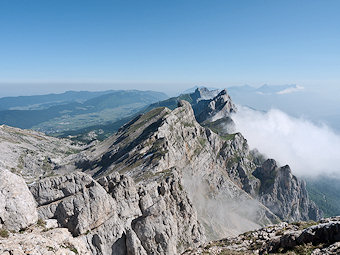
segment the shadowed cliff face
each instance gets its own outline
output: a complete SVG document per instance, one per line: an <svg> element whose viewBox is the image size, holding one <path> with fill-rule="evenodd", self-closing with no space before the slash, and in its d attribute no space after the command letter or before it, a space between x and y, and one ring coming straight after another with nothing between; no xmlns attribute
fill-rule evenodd
<svg viewBox="0 0 340 255"><path fill-rule="evenodd" d="M236 108L226 90L222 90L218 95L210 99L207 99L199 101L198 103L193 105L193 109L195 113L196 118L199 123L206 121L214 121L220 119L224 117L229 117L231 113L235 112Z"/></svg>
<svg viewBox="0 0 340 255"><path fill-rule="evenodd" d="M257 168L252 174L262 182L259 191L259 200L271 210L274 214L287 221L293 221L297 219L302 220L308 220L310 219L315 220L320 218L320 213L316 206L311 202L309 201L305 182L297 179L292 173L290 167L287 165L279 168L274 160L266 160L262 166Z"/></svg>

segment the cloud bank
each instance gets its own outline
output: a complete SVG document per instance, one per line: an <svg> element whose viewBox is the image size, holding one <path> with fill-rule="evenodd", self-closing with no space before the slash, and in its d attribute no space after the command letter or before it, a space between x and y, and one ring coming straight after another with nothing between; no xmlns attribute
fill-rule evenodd
<svg viewBox="0 0 340 255"><path fill-rule="evenodd" d="M275 94L279 94L279 95L292 93L300 91L304 89L304 87L300 86L296 86L294 87L288 88L280 91Z"/></svg>
<svg viewBox="0 0 340 255"><path fill-rule="evenodd" d="M274 109L265 113L238 106L238 111L233 117L237 131L242 133L248 141L250 148L257 148L260 152L265 154L267 157L276 159L282 165L289 164L294 174L301 176L316 176L321 174L340 176L340 136L325 125L317 125L305 119L292 117L279 110Z"/></svg>

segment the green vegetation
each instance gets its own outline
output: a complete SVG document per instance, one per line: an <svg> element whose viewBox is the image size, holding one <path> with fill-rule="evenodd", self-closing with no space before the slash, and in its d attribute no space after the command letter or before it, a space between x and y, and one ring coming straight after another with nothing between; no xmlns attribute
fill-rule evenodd
<svg viewBox="0 0 340 255"><path fill-rule="evenodd" d="M227 159L227 168L230 168L236 164L241 161L241 157L239 155L235 155Z"/></svg>
<svg viewBox="0 0 340 255"><path fill-rule="evenodd" d="M0 237L4 238L8 238L9 237L9 233L8 230L4 229L0 229Z"/></svg>
<svg viewBox="0 0 340 255"><path fill-rule="evenodd" d="M180 95L178 99L178 102L180 100L184 100L190 103L191 104L195 103L194 102L191 96L191 94L182 94L184 95Z"/></svg>
<svg viewBox="0 0 340 255"><path fill-rule="evenodd" d="M340 199L339 195L340 191L340 180L335 178L323 177L319 177L314 179L306 179L306 186L310 197L324 213L326 217L340 215Z"/></svg>
<svg viewBox="0 0 340 255"><path fill-rule="evenodd" d="M42 168L44 171L52 171L52 167L50 161L48 157L44 157Z"/></svg>
<svg viewBox="0 0 340 255"><path fill-rule="evenodd" d="M184 122L182 123L184 127L194 127L194 124L192 123L186 122Z"/></svg>
<svg viewBox="0 0 340 255"><path fill-rule="evenodd" d="M160 116L161 112L166 108L162 107L158 107L160 108L156 108L144 114L129 127L129 132L133 132L144 126L144 125L152 119L156 117L160 118L164 116Z"/></svg>
<svg viewBox="0 0 340 255"><path fill-rule="evenodd" d="M7 110L0 111L0 124L4 124L21 128L30 128L49 133L63 133L72 130L80 129L87 127L111 123L119 120L123 117L131 116L140 111L145 107L150 104L167 98L165 94L151 91L111 91L105 93L101 92L91 95L90 92L85 93L80 92L70 97L58 95L50 96L40 96L22 98L17 100L12 100L8 103L12 108L18 106L26 106L35 102L31 98L44 101L45 105L39 109L39 107L33 110L29 108L17 110ZM61 104L53 100L60 98L65 101ZM77 94L82 99L80 103L77 98ZM19 100L25 100L28 102L22 102ZM52 100L50 102L45 100Z"/></svg>
<svg viewBox="0 0 340 255"><path fill-rule="evenodd" d="M318 224L317 222L313 221L302 221L300 222L294 222L290 224L300 227L299 228L299 230L302 230L307 228Z"/></svg>
<svg viewBox="0 0 340 255"><path fill-rule="evenodd" d="M172 174L172 170L171 168L158 172L154 173L150 171L143 172L143 174L139 175L135 180L137 183L143 180L148 180L155 177L162 177L166 178L171 176Z"/></svg>
<svg viewBox="0 0 340 255"><path fill-rule="evenodd" d="M37 226L41 227L45 227L46 225L46 223L43 219L39 218L37 222Z"/></svg>
<svg viewBox="0 0 340 255"><path fill-rule="evenodd" d="M75 254L79 254L78 250L76 249L74 245L70 244L69 245L64 248L66 248L75 253Z"/></svg>
<svg viewBox="0 0 340 255"><path fill-rule="evenodd" d="M264 179L261 180L260 193L261 194L266 193L268 189L270 189L273 185L275 181L275 177L273 176L272 178Z"/></svg>
<svg viewBox="0 0 340 255"><path fill-rule="evenodd" d="M285 250L282 248L281 248L277 251L279 252L274 254L277 254L294 255L308 255L312 254L313 250L317 249L318 248L323 248L323 244L315 245L311 244L304 244L296 246L293 249L289 250Z"/></svg>
<svg viewBox="0 0 340 255"><path fill-rule="evenodd" d="M230 140L234 140L235 137L237 133L233 134L221 135L220 137L227 141Z"/></svg>
<svg viewBox="0 0 340 255"><path fill-rule="evenodd" d="M67 155L67 156L79 153L81 151L77 149L69 149L69 150L64 153Z"/></svg>
<svg viewBox="0 0 340 255"><path fill-rule="evenodd" d="M226 127L232 123L232 119L228 117L223 117L225 118L222 118L212 122L208 121L206 121L200 124L203 126L210 129L211 130L215 133L221 136L229 135L228 134Z"/></svg>
<svg viewBox="0 0 340 255"><path fill-rule="evenodd" d="M17 167L20 169L23 169L25 162L24 163L24 158L25 154L24 153L20 155L18 159L18 163Z"/></svg>
<svg viewBox="0 0 340 255"><path fill-rule="evenodd" d="M205 138L199 137L198 140L201 146L204 147L207 141Z"/></svg>

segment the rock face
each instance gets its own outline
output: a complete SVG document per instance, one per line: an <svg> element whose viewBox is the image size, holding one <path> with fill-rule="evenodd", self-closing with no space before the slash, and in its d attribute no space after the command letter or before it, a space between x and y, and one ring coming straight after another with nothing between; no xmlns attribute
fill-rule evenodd
<svg viewBox="0 0 340 255"><path fill-rule="evenodd" d="M246 139L239 133L221 132L220 128L227 123L232 123L230 115L236 108L225 90L212 98L204 91L197 90L191 99L196 100L193 108L187 101L180 101L178 107L172 111L165 107L157 108L137 117L125 125L114 135L102 142L77 154L65 158L65 162L54 166L55 171L29 175L26 179L30 182L29 188L38 206L37 210L40 218L47 221L52 226L56 226L72 233L72 238L84 244L84 249L92 254L179 254L192 247L197 247L207 240L214 240L229 236L235 236L243 232L285 220L315 219L319 217L318 211L308 198L304 183L297 180L292 174L288 166L279 168L274 160L266 160L258 152L249 150Z"/></svg>
<svg viewBox="0 0 340 255"><path fill-rule="evenodd" d="M193 106L196 118L199 123L206 121L214 121L221 118L230 116L230 114L236 111L236 107L234 103L232 101L226 90L224 88L218 95L211 99L199 101L196 105Z"/></svg>
<svg viewBox="0 0 340 255"><path fill-rule="evenodd" d="M68 230L64 228L57 228L58 224L51 219L45 222L41 219L38 220L37 204L23 179L7 170L0 168L0 254L4 254L8 255L15 254L64 254L78 254L91 255L90 250L87 249L86 244L83 240L73 238Z"/></svg>
<svg viewBox="0 0 340 255"><path fill-rule="evenodd" d="M260 189L259 191L260 201L266 206L275 214L286 221L310 220L308 219L316 220L320 218L320 213L314 203L308 200L307 192L304 181L300 181L293 175L289 166L278 167L274 159L268 159L259 167L252 174L261 181Z"/></svg>
<svg viewBox="0 0 340 255"><path fill-rule="evenodd" d="M246 139L239 133L220 136L197 123L195 114L190 104L185 101L180 101L179 107L172 111L165 108L158 108L136 118L121 128L118 133L97 146L89 152L83 154L83 160L77 163L78 168L89 173L98 178L116 171L129 175L140 185L146 186L153 181L161 182L166 175L172 173L174 168L178 172L184 188L193 204L198 216L199 221L203 224L207 238L214 239L236 234L281 220L298 220L310 218L315 219L319 216L315 207L310 201L303 183L299 182L290 174L286 175L281 171L271 179L266 176L261 179L253 174L255 170L259 171L264 161L258 153L249 150ZM222 113L229 114L235 109L227 93L223 91L210 101L221 107L213 109L222 109ZM275 189L269 189L266 197L262 190L269 181L276 185ZM280 205L288 207L273 212L276 201L282 201ZM283 192L287 185L291 188L290 193ZM293 203L297 203L299 207L294 207ZM241 221L245 224L234 224ZM240 210L240 203L244 209Z"/></svg>
<svg viewBox="0 0 340 255"><path fill-rule="evenodd" d="M29 191L23 179L7 170L0 167L0 228L4 228L8 230L17 231L24 229L30 225L36 223L38 219L38 214L36 208L36 203L32 195Z"/></svg>
<svg viewBox="0 0 340 255"><path fill-rule="evenodd" d="M57 219L60 226L67 228L74 236L78 236L87 232L103 224L106 220L110 218L115 210L114 204L112 199L103 188L88 175L81 173L71 173L73 174L61 176L46 178L41 181L34 184L29 188L39 205L38 210L39 216L43 219L48 219L52 218Z"/></svg>
<svg viewBox="0 0 340 255"><path fill-rule="evenodd" d="M86 174L80 173L73 173L65 176L50 177L34 184L29 188L39 204L38 210L40 217L44 219L56 218L60 226L68 228L72 234L86 242L89 250L94 254L178 254L186 249L202 242L204 238L200 225L197 221L197 217L187 196L180 188L179 178L171 174L160 183L152 182L145 186L137 186L131 178L116 173L103 177L96 181Z"/></svg>
<svg viewBox="0 0 340 255"><path fill-rule="evenodd" d="M340 218L338 217L322 219L320 222L297 222L290 224L283 222L279 224L270 226L257 230L245 233L236 237L211 242L201 248L190 250L184 253L185 255L194 254L266 254L270 253L299 254L311 254L315 255L328 254L339 254L340 248Z"/></svg>
<svg viewBox="0 0 340 255"><path fill-rule="evenodd" d="M250 181L251 169L243 170L240 178L241 167L235 169L235 174L229 173L229 166L238 165L242 157L245 166L251 165L255 169L255 165L245 159L249 152L245 139L239 133L223 139L209 129L205 129L196 122L194 113L189 103L181 101L179 107L172 111L165 108L159 108L137 118L123 127L117 134L100 144L93 150L85 154L83 161L76 163L78 167L98 178L116 171L130 175L140 186L145 186L154 181L161 182L169 175L176 171L182 180L183 192L187 192L200 221L204 226L207 238L211 239L228 235L234 235L253 228L280 220L273 213L242 189L242 180L247 177ZM239 210L236 201L247 205L248 210ZM230 220L222 220L224 211L230 216ZM244 186L249 185L257 186L255 182L248 185L244 182ZM247 224L238 224L239 221L247 222ZM208 202L205 198L209 198Z"/></svg>
<svg viewBox="0 0 340 255"><path fill-rule="evenodd" d="M204 87L202 88L197 88L192 95L192 97L194 100L194 104L196 104L201 101L204 100L210 100L217 96L220 92L220 91L216 89L217 90L210 90Z"/></svg>

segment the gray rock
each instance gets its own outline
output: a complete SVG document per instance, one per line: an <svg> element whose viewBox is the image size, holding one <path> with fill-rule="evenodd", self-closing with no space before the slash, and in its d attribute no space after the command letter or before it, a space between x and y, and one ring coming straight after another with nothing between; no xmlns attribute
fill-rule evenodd
<svg viewBox="0 0 340 255"><path fill-rule="evenodd" d="M190 250L184 253L185 255L194 254L239 254L240 251L243 254L269 254L274 253L295 254L299 251L305 250L309 254L317 255L326 254L339 254L340 248L340 228L339 230L340 223L339 218L328 218L318 222L297 222L293 224L283 223L270 226L242 234L236 237L228 238L217 241L213 241L198 248Z"/></svg>
<svg viewBox="0 0 340 255"><path fill-rule="evenodd" d="M129 175L140 185L146 187L155 181L161 183L176 171L182 187L183 196L187 193L198 218L204 225L209 239L238 234L244 231L256 228L265 224L278 221L277 217L238 186L238 180L246 186L257 182L250 180L251 170L245 159L244 167L248 167L243 177L239 177L240 170L236 170L235 177L231 178L231 162L239 164L242 157L247 158L249 152L246 140L239 134L232 135L230 139L224 140L210 130L204 128L197 123L193 110L188 102L180 100L179 107L172 111L165 108L159 108L137 118L125 126L115 135L97 146L94 151L86 155L90 169L83 169L90 173L99 177L99 181L108 191L108 178L100 179L100 177L116 171ZM156 204L150 193L146 192L145 196L140 195L140 207L144 214L147 207L151 214L164 208L170 208L168 204L171 200L160 199ZM222 219L224 211L233 216L227 221ZM246 206L247 210L239 210L236 201L242 201L242 206ZM165 187L160 187L160 193L165 193ZM149 225L146 218L142 224ZM237 225L238 221L246 223ZM203 200L209 197L209 202ZM168 214L169 218L174 217ZM176 216L173 220L178 220Z"/></svg>
<svg viewBox="0 0 340 255"><path fill-rule="evenodd" d="M38 203L39 207L38 208L39 216L44 219L48 219L52 218L57 219L60 226L68 228L71 233L75 236L83 234L99 226L111 217L115 209L115 205L112 197L107 194L103 187L86 174L80 173L73 173L68 175L46 178L30 186L30 190Z"/></svg>
<svg viewBox="0 0 340 255"><path fill-rule="evenodd" d="M236 111L236 107L233 103L230 97L225 89L212 99L204 100L199 101L196 105L193 106L196 118L199 123L206 121L214 121L218 119L220 119L224 117L229 117L232 113Z"/></svg>
<svg viewBox="0 0 340 255"><path fill-rule="evenodd" d="M73 237L67 229L63 228L58 228L46 231L38 227L31 227L23 233L10 233L8 238L0 238L0 254L5 255L25 255L29 254L40 255L77 255L75 254L84 255L89 255L92 253L86 248L86 243L79 239Z"/></svg>
<svg viewBox="0 0 340 255"><path fill-rule="evenodd" d="M45 220L45 228L47 229L51 229L59 227L58 222L56 219L49 219Z"/></svg>
<svg viewBox="0 0 340 255"><path fill-rule="evenodd" d="M172 175L160 183L151 182L146 186L137 186L131 178L115 172L96 181L84 173L73 173L66 176L49 177L38 182L29 187L39 203L38 211L42 218L56 218L60 226L68 228L73 236L77 236L86 243L93 254L165 254L177 254L189 247L197 245L204 240L204 235L198 222L196 214L186 194L180 187L180 181L178 175Z"/></svg>
<svg viewBox="0 0 340 255"><path fill-rule="evenodd" d="M0 168L0 228L4 228L9 230L18 231L21 229L24 229L30 225L36 223L38 219L38 215L36 207L36 203L26 184L22 178L16 175L5 169Z"/></svg>
<svg viewBox="0 0 340 255"><path fill-rule="evenodd" d="M321 218L321 213L313 202L309 200L308 194L306 188L305 182L297 179L292 173L289 166L278 167L275 160L269 159L264 162L262 166L257 168L252 174L261 181L261 183L259 191L260 201L283 220L287 221L310 220L317 220Z"/></svg>
<svg viewBox="0 0 340 255"><path fill-rule="evenodd" d="M230 115L236 108L225 90L213 98L203 98L204 91L197 91L196 105L193 110L189 102L179 101L179 107L172 111L166 108L158 108L139 116L121 128L116 134L92 148L73 157L74 165L58 166L58 172L67 174L45 178L31 184L30 189L39 206L38 210L40 218L57 220L59 226L67 228L76 239L86 244L88 250L93 254L179 254L191 247L197 247L207 240L231 236L269 224L278 222L282 219L292 220L318 218L318 211L308 197L304 184L295 178L288 167L279 168L274 160L264 161L261 155L249 149L246 139L240 133L230 134L228 130L224 132L213 132L214 128L232 123ZM258 251L270 239L273 247L294 246L300 238L296 228L284 229L280 226L259 230L228 241L241 240L242 245L233 242L234 251L245 252L249 246L256 246ZM277 231L289 231L284 235L276 236ZM87 173L69 171L77 169ZM205 127L201 126L196 120L200 121Z"/></svg>
<svg viewBox="0 0 340 255"><path fill-rule="evenodd" d="M183 192L178 174L174 171L173 175L158 183L151 183L139 191L142 198L148 199L141 199L142 216L137 218L132 221L132 228L138 237L147 254L177 254L182 252L188 248L197 246L205 240L203 230L197 219L197 215L185 192Z"/></svg>
<svg viewBox="0 0 340 255"><path fill-rule="evenodd" d="M0 125L0 166L24 178L27 183L31 183L40 178L48 176L54 175L56 170L62 165L66 166L72 162L76 153L87 147L84 146L78 146L68 139L62 139L49 136L42 133L31 130L25 130L4 125Z"/></svg>

